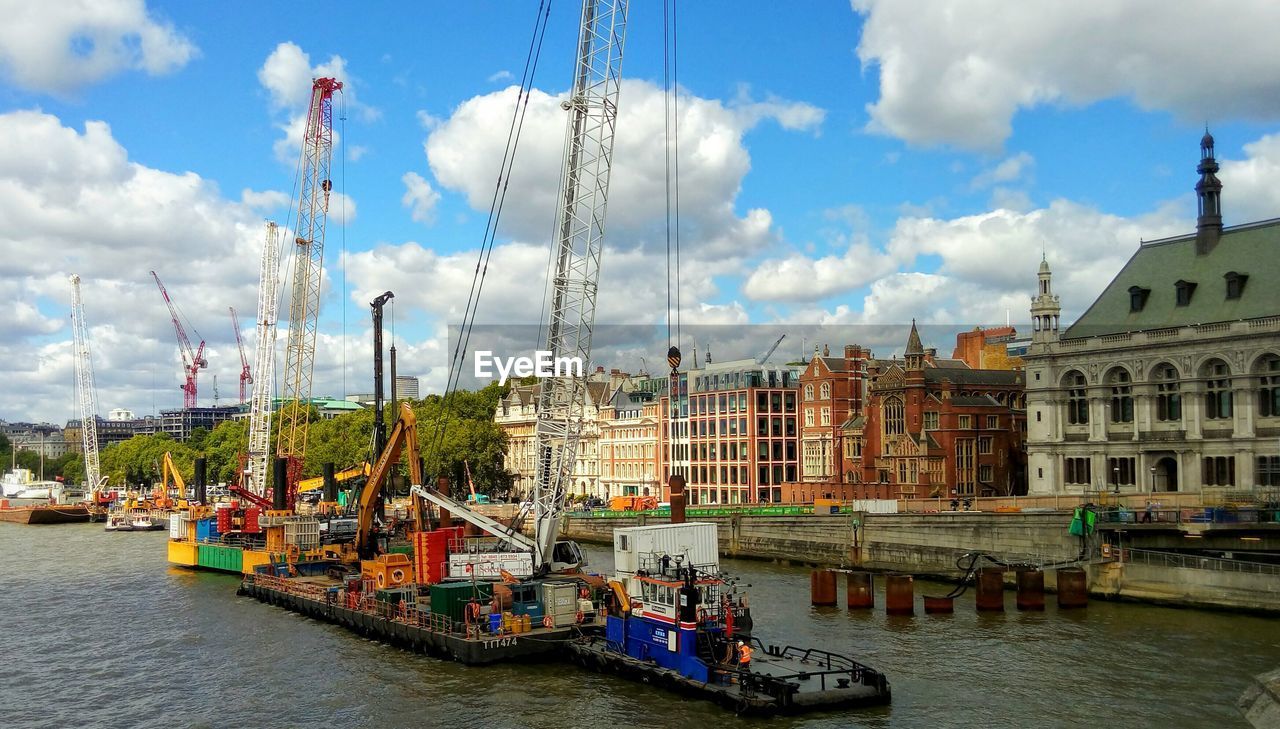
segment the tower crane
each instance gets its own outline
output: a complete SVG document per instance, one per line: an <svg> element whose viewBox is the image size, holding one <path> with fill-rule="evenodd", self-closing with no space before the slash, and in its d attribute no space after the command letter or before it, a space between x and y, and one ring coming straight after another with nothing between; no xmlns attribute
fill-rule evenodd
<svg viewBox="0 0 1280 729"><path fill-rule="evenodd" d="M176 333L183 364L185 379L182 389L184 393L184 409L190 409L197 406L197 378L199 370L208 366L204 353L206 343L202 338L197 348L193 348L180 319L179 312L155 271L150 271L167 305ZM196 332L198 338L200 333Z"/></svg>
<svg viewBox="0 0 1280 729"><path fill-rule="evenodd" d="M239 400L240 404L246 403L248 390L247 386L253 383L250 365L246 355L237 313L234 307L228 307L233 324L242 367L239 379Z"/></svg>
<svg viewBox="0 0 1280 729"><path fill-rule="evenodd" d="M555 259L550 315L545 348L554 357L577 357L584 374L589 368L615 130L621 68L629 0L585 0L583 4L574 83L570 98L561 105L568 112L562 196L557 214ZM544 570L553 562L574 562L573 555L554 554L581 435L587 385L585 375L545 378L541 384L535 434L538 460L534 496L535 569Z"/></svg>
<svg viewBox="0 0 1280 729"><path fill-rule="evenodd" d="M245 471L245 488L259 495L265 495L270 451L271 389L274 378L274 357L277 328L279 229L276 223L267 221L261 266L256 328L256 343L254 369L258 377L253 381L247 463Z"/></svg>
<svg viewBox="0 0 1280 729"><path fill-rule="evenodd" d="M81 424L81 435L87 488L95 501L105 479L101 477L96 423L97 411L96 394L90 347L89 331L85 319L79 275L74 274L69 277L72 288L72 322L77 405Z"/></svg>
<svg viewBox="0 0 1280 729"><path fill-rule="evenodd" d="M332 185L329 174L332 151L332 95L344 85L332 77L314 79L301 151L302 164L293 265L293 275L283 388L284 401L280 413L280 433L276 455L289 461L287 484L274 486L288 488L287 506L292 507L295 494L293 488L300 476L307 443L309 402L311 394L323 263L323 249L328 207Z"/></svg>

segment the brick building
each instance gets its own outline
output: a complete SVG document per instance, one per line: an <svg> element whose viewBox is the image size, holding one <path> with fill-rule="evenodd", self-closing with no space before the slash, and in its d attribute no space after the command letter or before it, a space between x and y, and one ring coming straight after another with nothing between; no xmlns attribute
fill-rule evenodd
<svg viewBox="0 0 1280 729"><path fill-rule="evenodd" d="M831 357L828 348L824 346L820 355L817 349L799 379L801 395L801 466L800 481L807 483L851 483L856 470L855 461L845 456L844 427L852 420L862 415L869 379L868 366L872 358L871 351L856 345L846 345L842 357Z"/></svg>
<svg viewBox="0 0 1280 729"><path fill-rule="evenodd" d="M940 360L924 350L913 322L903 360L879 361L874 364L862 420L844 434L852 452L860 454L860 480L881 498L911 498L1021 494L1026 492L1024 444L1026 424L1023 374L1018 371L969 368L954 360Z"/></svg>
<svg viewBox="0 0 1280 729"><path fill-rule="evenodd" d="M957 333L956 345L952 357L963 362L972 369L1023 369L1023 361L1017 352L1021 349L1016 329L1010 326L987 328L976 327L970 331Z"/></svg>

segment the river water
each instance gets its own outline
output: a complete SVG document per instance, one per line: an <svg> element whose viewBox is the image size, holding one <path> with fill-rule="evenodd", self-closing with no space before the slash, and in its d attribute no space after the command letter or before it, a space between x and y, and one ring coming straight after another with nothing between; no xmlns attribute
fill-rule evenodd
<svg viewBox="0 0 1280 729"><path fill-rule="evenodd" d="M236 577L169 568L165 560L165 533L105 533L99 525L32 527L0 523L0 630L0 727L134 726L549 727L690 727L734 724L765 726L764 720L739 720L719 708L630 682L557 664L470 668L397 650L236 595ZM769 727L1077 727L1248 727L1233 706L1251 676L1280 666L1280 620L1096 601L1083 611L1019 614L1008 595L1008 613L976 615L971 593L957 600L954 616L886 617L880 593L876 611L815 610L808 605L808 571L746 560L725 563L749 584L758 635L765 641L844 651L888 674L895 695L892 707L770 720ZM591 570L610 568L608 552L591 548ZM944 592L947 586L918 583L917 592Z"/></svg>

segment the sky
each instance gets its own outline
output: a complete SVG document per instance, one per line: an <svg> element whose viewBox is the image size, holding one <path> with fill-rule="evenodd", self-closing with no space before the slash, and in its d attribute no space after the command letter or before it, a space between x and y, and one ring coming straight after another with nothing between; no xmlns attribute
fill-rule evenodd
<svg viewBox="0 0 1280 729"><path fill-rule="evenodd" d="M790 357L822 343L868 345L884 356L900 351L911 319L926 325L926 345L949 351L948 327L1027 322L1040 257L1050 261L1066 324L1082 313L1142 241L1192 231L1198 143L1207 123L1216 137L1226 225L1280 216L1280 10L1269 0L1210 3L1059 1L830 0L802 3L706 0L674 4L673 62L679 203L681 347L704 347L699 331L742 332L717 341L717 358L757 354L783 333ZM227 307L239 311L250 361L265 220L289 224L303 119L313 76L336 76L345 86L334 102L333 181L313 395L341 396L372 390L369 302L385 289L396 293L387 324L401 374L419 375L425 392L446 384L450 330L462 317L539 4L534 2L400 3L208 3L80 0L46 3L0 0L0 416L0 420L61 422L75 416L68 275L81 275L101 414L121 406L141 415L182 405L182 373L175 333L150 271L158 273L209 358L198 387L204 404L236 402L241 361ZM662 361L667 341L634 333L661 330L667 317L664 7L656 1L632 3L626 40L597 321L632 334L600 337L594 362L608 367ZM579 5L553 2L477 322L515 328L533 350L540 320L566 121L560 103L571 83Z"/></svg>

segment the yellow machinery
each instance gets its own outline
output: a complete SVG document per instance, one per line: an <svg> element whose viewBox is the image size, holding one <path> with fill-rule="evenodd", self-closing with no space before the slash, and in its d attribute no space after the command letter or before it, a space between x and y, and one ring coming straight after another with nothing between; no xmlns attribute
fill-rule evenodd
<svg viewBox="0 0 1280 729"><path fill-rule="evenodd" d="M335 474L335 481L341 483L362 476L368 476L371 471L371 467L367 462L358 466L339 472ZM318 489L323 487L325 479L321 476L302 480L298 484L297 491L301 493Z"/></svg>
<svg viewBox="0 0 1280 729"><path fill-rule="evenodd" d="M186 487L184 481L172 459L170 451L164 453L162 467L162 489L165 499L169 499L170 489L170 478L172 480L177 492L177 498L180 506L185 506L186 498ZM160 508L172 508L173 505L171 501L167 506L163 506Z"/></svg>
<svg viewBox="0 0 1280 729"><path fill-rule="evenodd" d="M421 484L423 477L416 428L416 417L408 403L401 403L399 416L388 438L387 443L374 464L357 500L357 530L355 545L359 560L372 560L376 554L376 545L373 538L373 521L377 498L383 483L394 464L398 463L403 452L407 452L412 483ZM421 508L414 508L416 527L421 530Z"/></svg>
<svg viewBox="0 0 1280 729"><path fill-rule="evenodd" d="M396 553L380 555L374 559L365 560L361 561L361 574L363 578L374 580L376 587L380 589L397 587L414 581L414 572L413 567L407 555Z"/></svg>

